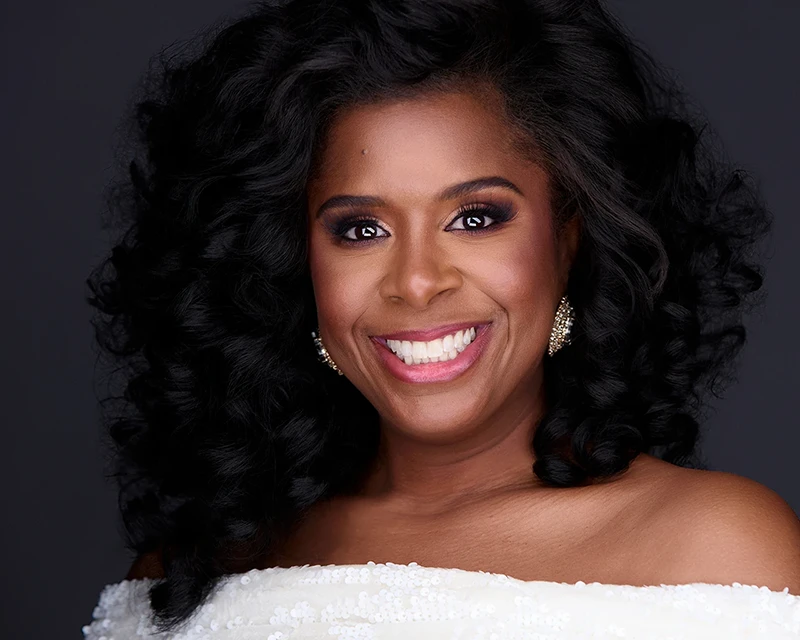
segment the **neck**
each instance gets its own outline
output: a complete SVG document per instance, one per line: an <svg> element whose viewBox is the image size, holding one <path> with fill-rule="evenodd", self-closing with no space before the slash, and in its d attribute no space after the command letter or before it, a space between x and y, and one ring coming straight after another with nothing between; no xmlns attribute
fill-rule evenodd
<svg viewBox="0 0 800 640"><path fill-rule="evenodd" d="M535 488L539 483L531 468L536 459L531 448L535 428L544 413L544 391L540 379L534 383L527 379L503 406L480 424L471 427L468 434L447 442L426 442L385 421L381 421L381 442L378 457L358 497L374 500L396 512L417 515L430 515L452 510L463 504L516 489ZM539 390L532 395L531 388Z"/></svg>

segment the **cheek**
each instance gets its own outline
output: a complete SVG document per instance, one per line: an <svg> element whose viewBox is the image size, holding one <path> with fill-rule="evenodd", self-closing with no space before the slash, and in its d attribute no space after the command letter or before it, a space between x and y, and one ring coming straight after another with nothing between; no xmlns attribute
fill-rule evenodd
<svg viewBox="0 0 800 640"><path fill-rule="evenodd" d="M505 243L495 252L483 253L479 261L473 263L473 272L480 280L482 289L504 311L508 321L507 332L508 349L506 353L508 370L520 368L526 370L534 363L539 362L546 350L552 326L554 303L558 295L558 283L555 251L551 238L545 230L536 230L541 232L520 234L519 241Z"/></svg>
<svg viewBox="0 0 800 640"><path fill-rule="evenodd" d="M552 243L545 237L538 235L532 238L528 234L524 241L504 244L501 251L482 254L481 258L473 262L476 273L480 273L487 292L491 292L496 301L509 311L538 314L544 311L549 312L552 299L557 286L555 263L556 258Z"/></svg>
<svg viewBox="0 0 800 640"><path fill-rule="evenodd" d="M370 276L375 270L364 268L363 261L333 255L332 247L326 245L325 240L316 239L312 236L309 246L309 266L314 292L318 316L326 342L342 342L344 334L348 333L354 322L363 312L369 301L369 292L375 290L376 286L370 280Z"/></svg>

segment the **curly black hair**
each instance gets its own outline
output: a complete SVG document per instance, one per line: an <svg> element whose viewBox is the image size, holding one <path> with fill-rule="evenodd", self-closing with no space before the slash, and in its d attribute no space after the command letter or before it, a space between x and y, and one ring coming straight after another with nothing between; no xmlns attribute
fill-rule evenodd
<svg viewBox="0 0 800 640"><path fill-rule="evenodd" d="M718 395L734 374L733 363L746 338L741 316L763 296L758 246L772 222L754 179L729 163L707 124L671 74L658 65L598 0L276 0L253 3L247 12L155 58L124 122L133 126L123 150L125 171L107 193L110 212L123 229L110 255L88 279L98 341L125 378L106 413L128 546L139 555L161 549L164 575L149 593L159 628L172 629L186 621L225 575L253 564L313 503L357 489L379 448L378 414L353 385L318 363L310 335L317 318L306 255L306 185L318 167L319 150L334 115L359 103L488 84L502 98L509 124L550 176L556 220L581 216L582 237L567 289L577 313L571 345L545 361L547 412L535 430L533 473L550 486L566 487L605 480L624 470L641 451L682 466L705 467L697 448L706 395Z"/></svg>

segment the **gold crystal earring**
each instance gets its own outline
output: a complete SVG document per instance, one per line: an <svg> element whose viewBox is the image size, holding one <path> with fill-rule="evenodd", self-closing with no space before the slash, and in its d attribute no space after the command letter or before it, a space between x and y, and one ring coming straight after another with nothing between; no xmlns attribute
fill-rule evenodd
<svg viewBox="0 0 800 640"><path fill-rule="evenodd" d="M571 328L575 318L575 312L566 295L561 298L559 306L556 313L554 324L551 331L548 348L548 355L551 356L564 346L570 344L571 340L570 336Z"/></svg>
<svg viewBox="0 0 800 640"><path fill-rule="evenodd" d="M329 366L340 375L344 374L337 366L324 346L319 335L319 329L316 330L311 332L317 351L320 362L327 364Z"/></svg>

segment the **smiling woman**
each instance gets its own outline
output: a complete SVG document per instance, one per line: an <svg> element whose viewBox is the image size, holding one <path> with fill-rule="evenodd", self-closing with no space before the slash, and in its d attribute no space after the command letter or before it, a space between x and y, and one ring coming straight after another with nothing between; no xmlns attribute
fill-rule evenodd
<svg viewBox="0 0 800 640"><path fill-rule="evenodd" d="M800 522L780 496L745 478L706 470L696 447L704 394L721 390L744 340L743 315L763 283L755 248L769 226L769 215L748 175L718 160L706 125L688 116L678 91L596 0L376 0L371 3L292 0L259 3L187 56L170 55L132 114L143 149L109 199L124 225L122 238L89 279L100 343L127 366L122 410L109 415L128 544L138 557L126 580L107 587L84 635L93 640L163 632L163 637L238 640L297 637L430 638L747 637L759 631L776 638L800 637Z"/></svg>
<svg viewBox="0 0 800 640"><path fill-rule="evenodd" d="M556 228L545 171L515 150L509 125L496 115L499 99L490 102L471 92L452 90L350 109L333 120L318 161L323 168L308 187L309 261L321 334L329 355L380 414L385 430L404 429L403 425L418 425L421 437L460 441L463 433L502 409L527 416L534 407L530 390L540 386L541 361L578 244L578 215ZM413 405L407 403L407 387L397 382L426 384Z"/></svg>

